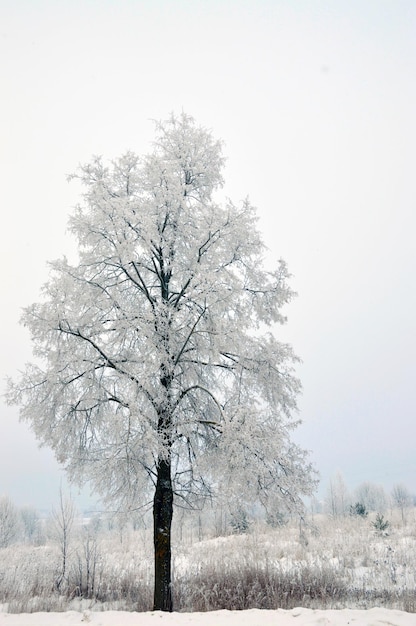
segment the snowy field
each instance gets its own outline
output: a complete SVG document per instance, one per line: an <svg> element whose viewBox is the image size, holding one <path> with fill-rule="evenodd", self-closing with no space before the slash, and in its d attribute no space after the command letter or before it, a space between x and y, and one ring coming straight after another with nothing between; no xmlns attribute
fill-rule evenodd
<svg viewBox="0 0 416 626"><path fill-rule="evenodd" d="M305 527L292 519L278 528L254 523L247 533L223 535L230 527L224 518L178 513L173 558L175 614L151 612L153 558L151 528L116 523L75 521L69 537L65 572L62 578L62 542L51 520L43 520L42 533L29 539L24 536L0 551L0 626L54 626L90 624L105 626L151 626L156 624L232 626L345 625L416 626L416 509L410 507L404 514L387 508L384 514L389 521L389 528L381 533L374 528L375 513L365 518L347 516L331 519L324 515L314 515Z"/></svg>
<svg viewBox="0 0 416 626"><path fill-rule="evenodd" d="M351 625L358 626L416 626L416 615L399 611L375 608L367 610L313 610L301 608L296 608L288 611L279 609L274 611L254 609L243 611L219 611L204 613L165 613L157 612L139 613L108 611L95 613L88 611L81 613L73 611L58 613L10 614L0 613L0 626L82 626L89 624L96 626L155 626L163 623L167 626L185 626L189 625L202 626L343 626Z"/></svg>

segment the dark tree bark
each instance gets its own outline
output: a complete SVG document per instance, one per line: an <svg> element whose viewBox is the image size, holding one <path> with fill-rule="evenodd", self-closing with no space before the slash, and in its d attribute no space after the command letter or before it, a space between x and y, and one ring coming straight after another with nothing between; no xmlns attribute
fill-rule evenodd
<svg viewBox="0 0 416 626"><path fill-rule="evenodd" d="M171 528L173 512L173 491L171 477L171 467L170 460L163 459L159 459L157 470L157 481L154 499L153 513L154 525L154 564L155 568L154 572L155 576L154 589L154 603L153 610L169 611L173 611L171 576Z"/></svg>

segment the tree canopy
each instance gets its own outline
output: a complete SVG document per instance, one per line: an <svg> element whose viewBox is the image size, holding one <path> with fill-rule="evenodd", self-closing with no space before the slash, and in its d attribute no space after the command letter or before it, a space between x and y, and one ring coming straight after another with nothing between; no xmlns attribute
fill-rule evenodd
<svg viewBox="0 0 416 626"><path fill-rule="evenodd" d="M51 447L74 480L90 480L100 494L126 508L136 508L150 497L152 488L171 482L171 495L190 506L215 493L230 500L268 503L272 498L295 510L302 510L301 496L312 492L315 483L306 452L291 442L290 433L297 426L296 400L301 386L293 371L297 360L290 346L277 340L274 325L286 322L281 309L292 297L286 264L281 260L271 272L264 265L265 248L257 226L256 211L247 199L239 204L219 199L223 169L222 145L184 113L157 125L153 152L141 158L130 151L108 165L98 156L73 175L83 184L84 197L70 219L70 229L78 241L79 259L74 265L64 258L51 263L51 277L43 289L43 299L25 310L22 321L31 333L36 363L27 365L19 381L9 384L9 402L21 404L21 418L30 423L41 443Z"/></svg>

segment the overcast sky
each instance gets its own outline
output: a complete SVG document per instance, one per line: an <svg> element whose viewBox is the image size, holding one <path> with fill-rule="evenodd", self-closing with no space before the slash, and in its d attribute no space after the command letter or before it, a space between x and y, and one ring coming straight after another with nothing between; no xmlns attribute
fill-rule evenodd
<svg viewBox="0 0 416 626"><path fill-rule="evenodd" d="M15 374L31 356L29 337L18 322L22 308L38 299L40 286L48 279L47 261L73 251L74 245L66 231L67 218L80 190L65 177L96 153L112 159L127 150L146 153L153 135L152 119L165 119L171 111L186 111L226 143L226 192L235 202L248 195L259 211L261 229L273 259L283 257L288 263L298 298L286 310L289 324L278 332L283 340L291 342L303 362L298 371L304 388L300 404L302 424L294 438L310 451L321 476L323 492L330 477L340 470L350 489L367 480L388 488L401 481L416 493L415 416L416 292L415 288L416 4L413 0L165 0L0 1L0 165L2 218L1 273L1 378ZM18 422L18 410L0 403L0 494L9 494L15 502L47 508L56 502L61 474L50 450L40 450L27 426Z"/></svg>

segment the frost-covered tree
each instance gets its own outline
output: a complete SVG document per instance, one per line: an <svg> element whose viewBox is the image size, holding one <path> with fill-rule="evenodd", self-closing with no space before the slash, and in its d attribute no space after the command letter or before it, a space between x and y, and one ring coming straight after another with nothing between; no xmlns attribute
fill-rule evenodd
<svg viewBox="0 0 416 626"><path fill-rule="evenodd" d="M362 482L354 491L354 500L364 505L368 511L376 511L381 513L385 511L387 506L387 500L385 492L382 486L368 482Z"/></svg>
<svg viewBox="0 0 416 626"><path fill-rule="evenodd" d="M16 541L21 533L22 527L18 509L8 496L2 496L0 499L0 548L4 548Z"/></svg>
<svg viewBox="0 0 416 626"><path fill-rule="evenodd" d="M405 510L410 507L412 503L412 499L409 491L404 484L395 484L392 489L391 496L393 504L399 508L401 512L401 517L404 525L405 519Z"/></svg>
<svg viewBox="0 0 416 626"><path fill-rule="evenodd" d="M350 502L350 498L346 484L341 473L337 472L330 480L325 499L325 508L327 513L333 517L345 516L349 510Z"/></svg>
<svg viewBox="0 0 416 626"><path fill-rule="evenodd" d="M290 346L278 341L270 329L285 320L280 308L292 298L285 262L280 261L274 271L266 271L263 262L264 246L257 227L256 211L247 200L237 205L215 199L223 182L221 144L184 113L157 125L157 136L152 154L141 158L129 152L108 166L98 157L75 173L86 191L69 224L79 243L79 261L72 265L65 259L53 262L50 280L44 287L43 300L24 311L23 322L31 332L37 363L28 365L20 380L9 387L9 402L21 404L21 418L29 422L42 443L51 447L74 480L91 479L97 491L124 508L136 509L153 495L155 566L154 609L171 610L171 528L174 497L191 506L216 492L229 501L234 493L238 502L280 497L290 509L302 510L301 494L311 494L316 483L305 452L291 442L289 433L298 424L293 415L300 386L293 370L296 359Z"/></svg>
<svg viewBox="0 0 416 626"><path fill-rule="evenodd" d="M59 507L52 511L52 529L54 537L59 546L60 556L60 563L55 582L56 589L60 591L62 584L67 578L70 539L76 511L75 506L71 498L63 495L62 489L60 489L59 496Z"/></svg>
<svg viewBox="0 0 416 626"><path fill-rule="evenodd" d="M25 538L30 542L34 541L37 535L39 540L39 516L37 511L34 507L26 506L20 509L20 515L23 526Z"/></svg>

